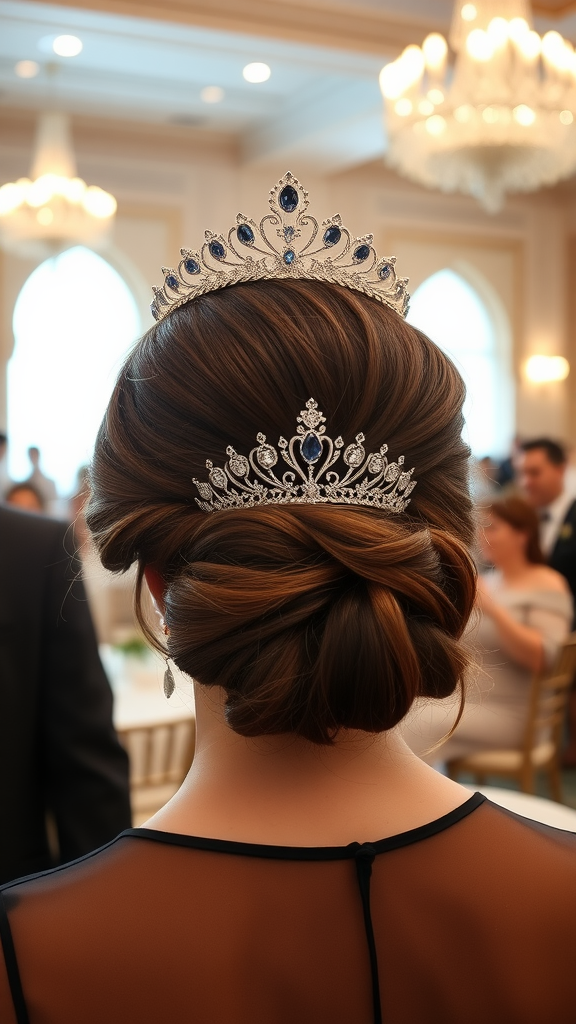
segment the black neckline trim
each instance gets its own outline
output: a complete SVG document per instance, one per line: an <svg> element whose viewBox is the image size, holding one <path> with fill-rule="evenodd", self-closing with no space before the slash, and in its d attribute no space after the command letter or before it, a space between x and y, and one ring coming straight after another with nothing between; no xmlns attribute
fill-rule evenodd
<svg viewBox="0 0 576 1024"><path fill-rule="evenodd" d="M123 831L118 838L128 837L151 840L165 844L227 854L283 860L306 861L332 861L353 858L367 846L377 854L388 852L425 840L449 828L463 819L485 802L487 797L477 791L463 804L434 821L402 833L368 844L351 843L346 846L324 847L297 847L257 844L179 834L144 828L133 828Z"/></svg>

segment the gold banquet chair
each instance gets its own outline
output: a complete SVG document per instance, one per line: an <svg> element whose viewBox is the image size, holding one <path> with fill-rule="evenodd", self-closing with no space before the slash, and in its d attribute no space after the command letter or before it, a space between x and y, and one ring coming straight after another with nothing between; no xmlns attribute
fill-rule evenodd
<svg viewBox="0 0 576 1024"><path fill-rule="evenodd" d="M186 776L193 759L195 742L195 718L188 716L178 720L128 728L118 730L118 736L128 753L130 764L130 785L133 827L137 827L158 810L173 796Z"/></svg>
<svg viewBox="0 0 576 1024"><path fill-rule="evenodd" d="M449 761L447 767L449 777L455 780L460 773L472 774L477 784L483 785L487 776L512 777L518 782L522 791L529 794L534 793L535 772L540 771L546 772L552 798L558 802L562 801L561 786L560 755L567 702L576 673L576 633L572 633L562 648L553 670L549 673L537 674L532 681L528 715L522 747L515 749L488 749L460 758Z"/></svg>

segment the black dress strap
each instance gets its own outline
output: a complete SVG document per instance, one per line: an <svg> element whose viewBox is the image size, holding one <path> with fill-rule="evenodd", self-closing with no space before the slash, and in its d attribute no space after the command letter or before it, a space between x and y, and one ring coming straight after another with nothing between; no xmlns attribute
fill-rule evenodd
<svg viewBox="0 0 576 1024"><path fill-rule="evenodd" d="M372 844L361 844L355 851L355 857L357 876L362 903L364 922L370 961L373 1009L373 1024L382 1024L382 1014L377 953L373 928L370 903L370 883L373 863L377 852Z"/></svg>
<svg viewBox="0 0 576 1024"><path fill-rule="evenodd" d="M2 892L0 889L0 939L3 951L7 974L16 1016L17 1024L30 1024L29 1017L24 997L12 934Z"/></svg>

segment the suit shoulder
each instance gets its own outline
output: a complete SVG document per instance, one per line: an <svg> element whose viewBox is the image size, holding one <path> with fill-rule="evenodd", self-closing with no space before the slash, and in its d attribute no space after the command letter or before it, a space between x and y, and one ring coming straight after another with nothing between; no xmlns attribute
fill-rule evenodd
<svg viewBox="0 0 576 1024"><path fill-rule="evenodd" d="M66 540L69 529L69 524L63 521L36 514L0 506L0 545L5 549L27 551L32 544L35 551L56 551L61 543L63 554L72 552L66 552Z"/></svg>

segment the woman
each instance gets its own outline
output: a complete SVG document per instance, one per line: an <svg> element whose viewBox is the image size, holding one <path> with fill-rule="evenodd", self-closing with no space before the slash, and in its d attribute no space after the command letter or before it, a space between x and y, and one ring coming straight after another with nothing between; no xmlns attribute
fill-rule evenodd
<svg viewBox="0 0 576 1024"><path fill-rule="evenodd" d="M466 756L482 749L518 748L522 744L529 705L531 681L535 674L552 668L561 644L569 634L573 616L572 598L564 577L546 565L540 546L538 517L532 507L520 497L510 496L482 509L479 542L482 556L496 568L478 581L477 604L481 617L471 630L476 661L468 689L466 707L456 727L446 742L438 746L450 731L456 716L453 702L416 705L402 725L403 735L410 747L430 762Z"/></svg>
<svg viewBox="0 0 576 1024"><path fill-rule="evenodd" d="M456 690L467 660L459 641L473 606L476 576L466 549L474 531L466 485L468 452L461 439L463 384L453 365L426 337L402 321L402 283L376 263L387 290L380 299L353 268L341 278L326 264L326 281L301 279L322 272L279 242L280 259L297 271L291 276L270 259L266 275L249 262L237 272L254 282L181 294L201 256L185 250L186 270L158 296L162 321L141 340L122 371L97 442L88 522L107 568L121 572L137 561L163 617L167 652L195 680L198 740L193 767L179 793L141 829L129 831L91 858L3 889L2 941L11 984L0 982L1 1024L99 1024L199 1022L209 1024L314 1024L530 1022L567 1017L574 1003L572 934L576 903L576 840L512 816L438 774L411 753L396 729L417 695L443 699ZM312 220L293 222L276 208L278 235L292 241ZM238 218L238 238L253 244L257 223ZM224 259L226 238L206 234L215 259ZM335 244L342 228L333 220L325 230L326 248ZM299 195L282 181L288 214ZM370 245L360 239L353 256L360 263Z"/></svg>

